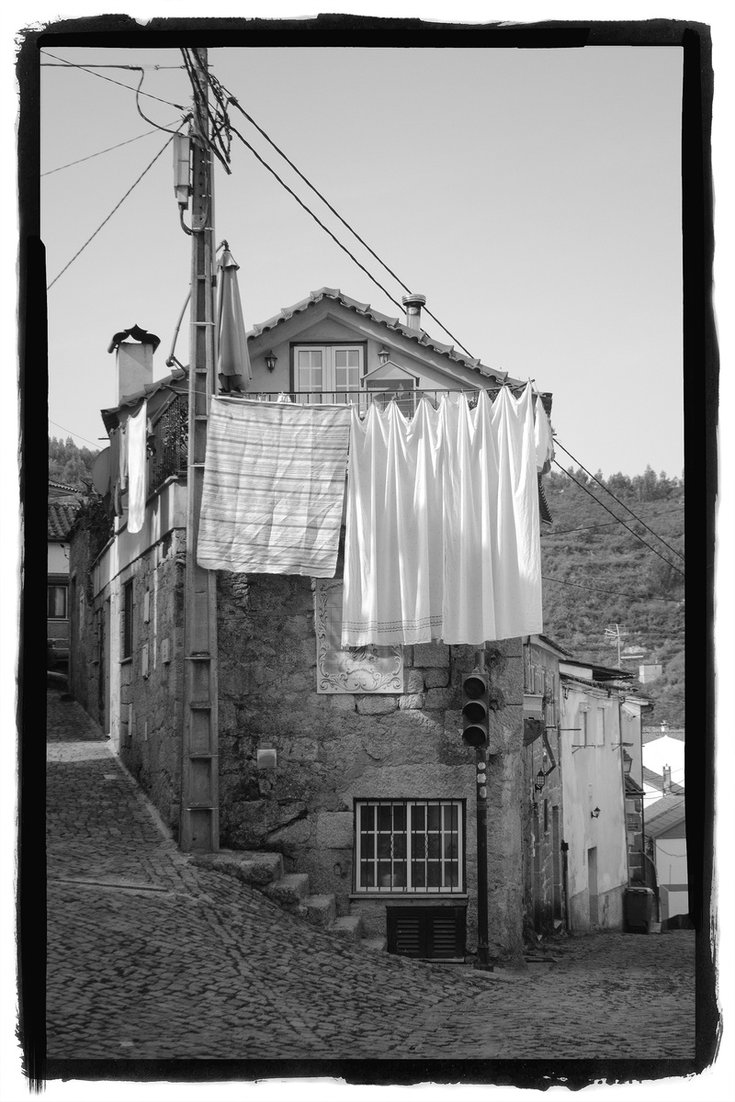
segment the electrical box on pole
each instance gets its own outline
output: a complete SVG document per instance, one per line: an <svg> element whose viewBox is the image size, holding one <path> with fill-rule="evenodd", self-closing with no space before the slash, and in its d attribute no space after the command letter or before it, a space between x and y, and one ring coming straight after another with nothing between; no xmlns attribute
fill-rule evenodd
<svg viewBox="0 0 735 1102"><path fill-rule="evenodd" d="M188 447L184 639L184 726L182 742L182 790L179 844L184 851L216 851L219 847L217 642L216 623L216 575L196 564L210 399L215 389L216 351L214 265L214 206L212 156L210 145L206 48L191 51L199 77L194 90L194 109L191 131L191 262L190 355L188 390ZM181 163L176 192L181 207L185 178Z"/></svg>

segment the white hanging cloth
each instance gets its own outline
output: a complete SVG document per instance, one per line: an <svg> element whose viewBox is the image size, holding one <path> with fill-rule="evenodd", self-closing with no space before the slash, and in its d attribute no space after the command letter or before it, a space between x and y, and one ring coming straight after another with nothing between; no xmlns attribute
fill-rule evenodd
<svg viewBox="0 0 735 1102"><path fill-rule="evenodd" d="M537 470L541 473L548 473L555 454L553 443L553 433L549 418L543 406L540 394L536 394L535 415L535 428L534 432Z"/></svg>
<svg viewBox="0 0 735 1102"><path fill-rule="evenodd" d="M133 534L142 530L145 514L145 505L147 493L147 456L146 452L148 419L147 414L147 402L144 401L138 411L128 418L126 436L127 454L128 508L127 531Z"/></svg>
<svg viewBox="0 0 735 1102"><path fill-rule="evenodd" d="M480 390L476 407L471 410L465 396L446 395L436 410L423 398L412 421L408 421L394 402L382 413L373 403L363 423L353 409L347 503L342 646L413 644L439 639L446 643L478 645L485 641L542 632L540 549L535 435L531 384L517 400L504 388L492 404L486 392Z"/></svg>

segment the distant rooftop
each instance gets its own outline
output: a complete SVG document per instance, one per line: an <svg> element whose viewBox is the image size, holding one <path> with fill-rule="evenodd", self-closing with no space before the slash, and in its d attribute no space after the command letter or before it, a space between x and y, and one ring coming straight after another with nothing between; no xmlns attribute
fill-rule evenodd
<svg viewBox="0 0 735 1102"><path fill-rule="evenodd" d="M78 503L68 501L52 500L48 502L47 539L55 541L62 541L66 539L74 522L79 507Z"/></svg>

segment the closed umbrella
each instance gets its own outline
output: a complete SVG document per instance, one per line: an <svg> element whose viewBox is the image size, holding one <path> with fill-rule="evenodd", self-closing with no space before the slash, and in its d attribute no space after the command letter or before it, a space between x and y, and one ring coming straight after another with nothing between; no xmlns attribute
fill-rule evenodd
<svg viewBox="0 0 735 1102"><path fill-rule="evenodd" d="M217 367L221 390L223 393L242 392L248 389L252 380L252 376L237 276L238 267L226 243L220 262L220 281L218 315L218 362Z"/></svg>

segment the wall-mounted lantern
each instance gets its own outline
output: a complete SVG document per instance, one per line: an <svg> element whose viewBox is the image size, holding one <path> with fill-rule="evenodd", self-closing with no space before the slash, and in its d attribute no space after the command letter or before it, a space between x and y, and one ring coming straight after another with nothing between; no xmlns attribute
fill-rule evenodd
<svg viewBox="0 0 735 1102"><path fill-rule="evenodd" d="M267 369L271 374L274 370L277 362L277 357L272 350L268 350L265 354L264 358Z"/></svg>
<svg viewBox="0 0 735 1102"><path fill-rule="evenodd" d="M546 775L543 770L539 770L536 776L536 780L534 786L535 790L539 792L543 791L546 781Z"/></svg>
<svg viewBox="0 0 735 1102"><path fill-rule="evenodd" d="M630 775L633 763L633 757L624 750L623 753L623 768L625 775Z"/></svg>

